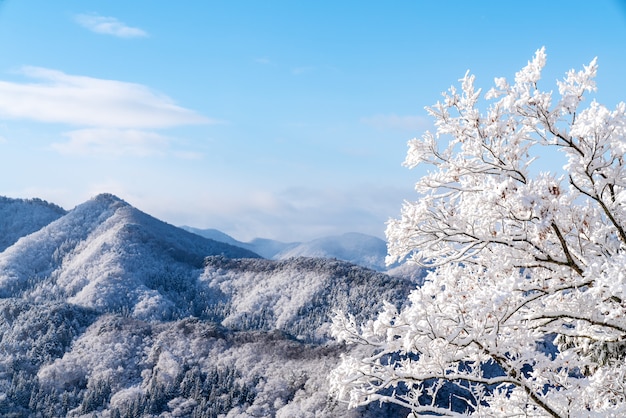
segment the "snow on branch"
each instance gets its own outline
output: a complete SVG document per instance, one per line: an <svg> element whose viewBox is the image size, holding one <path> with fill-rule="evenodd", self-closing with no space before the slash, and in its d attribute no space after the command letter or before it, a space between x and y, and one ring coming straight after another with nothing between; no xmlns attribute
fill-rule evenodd
<svg viewBox="0 0 626 418"><path fill-rule="evenodd" d="M586 95L596 91L597 59L577 71L571 69L557 85L558 94L540 89L539 84L547 55L542 47L511 82L499 77L484 95L469 72L444 94L442 100L427 109L437 129L409 142L404 165L410 168L426 163L432 169L416 183L417 200L404 202L401 217L387 222L388 263L406 259L431 269L423 286L414 290L402 311L388 305L375 321L360 325L338 312L333 330L337 339L361 347L345 357L331 377L331 393L353 406L386 401L407 407L417 414L496 416L606 417L626 415L626 233L626 104L620 103L612 111L593 100L586 102ZM539 171L536 161L560 154L567 163L548 172Z"/></svg>

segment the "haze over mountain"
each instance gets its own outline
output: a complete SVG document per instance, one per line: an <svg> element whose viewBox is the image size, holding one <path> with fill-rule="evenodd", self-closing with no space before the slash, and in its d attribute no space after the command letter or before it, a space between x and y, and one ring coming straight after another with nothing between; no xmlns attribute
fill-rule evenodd
<svg viewBox="0 0 626 418"><path fill-rule="evenodd" d="M256 238L249 242L243 242L238 240L223 232L213 228L203 229L187 226L181 226L181 228L201 236L221 242L247 249L256 253L267 259L274 259L277 254L287 249L300 245L300 242L286 243L270 239Z"/></svg>
<svg viewBox="0 0 626 418"><path fill-rule="evenodd" d="M293 257L283 260L266 260L248 249L205 238L160 221L112 195L102 194L68 211L42 201L0 200L0 211L13 214L10 222L2 223L2 232L11 244L0 253L0 416L81 416L94 413L97 417L149 416L168 417L266 416L369 417L396 415L400 412L393 406L362 408L350 411L328 398L326 377L347 348L332 341L329 332L330 317L337 308L353 314L360 322L374 317L384 302L400 305L418 280L389 276L343 261L323 258Z"/></svg>
<svg viewBox="0 0 626 418"><path fill-rule="evenodd" d="M286 248L274 256L275 259L285 259L295 257L303 257L334 258L346 261L379 271L386 271L385 259L387 252L386 242L374 236L354 232L336 236L326 237L303 243L290 248Z"/></svg>
<svg viewBox="0 0 626 418"><path fill-rule="evenodd" d="M336 259L346 261L379 271L387 271L385 260L387 250L385 241L373 236L354 232L335 236L325 237L305 242L285 243L269 239L258 238L246 243L237 240L227 234L215 229L200 229L187 226L181 228L205 237L233 245L248 249L266 258L277 260L282 260L295 257L310 257Z"/></svg>

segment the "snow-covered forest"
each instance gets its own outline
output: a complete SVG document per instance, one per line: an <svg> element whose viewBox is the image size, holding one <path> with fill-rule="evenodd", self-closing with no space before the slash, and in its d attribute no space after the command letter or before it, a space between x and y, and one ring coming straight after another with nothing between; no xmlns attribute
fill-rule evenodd
<svg viewBox="0 0 626 418"><path fill-rule="evenodd" d="M40 200L0 199L0 234L3 246L0 256L0 417L171 417L266 416L369 417L393 415L404 409L394 406L366 406L349 412L347 405L328 396L328 374L339 364L340 355L352 349L330 338L330 320L335 310L351 312L362 321L373 318L387 300L401 306L421 275L417 269L395 277L336 259L297 257L275 260L264 259L250 250L205 238L157 220L113 195L100 195L69 211Z"/></svg>

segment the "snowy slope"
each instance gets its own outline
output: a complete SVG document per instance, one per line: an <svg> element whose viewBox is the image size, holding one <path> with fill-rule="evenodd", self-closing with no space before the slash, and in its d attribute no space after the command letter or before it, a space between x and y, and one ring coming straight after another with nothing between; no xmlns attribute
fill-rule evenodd
<svg viewBox="0 0 626 418"><path fill-rule="evenodd" d="M86 416L90 412L98 412L97 416L170 417L272 417L365 418L406 416L407 412L391 405L365 407L347 410L345 405L329 401L327 377L345 348L339 345L332 346L307 344L289 338L280 332L234 331L194 318L164 323L152 323L106 315L101 317L80 336L65 355L40 367L37 376L40 392L29 398L39 398L40 408L48 412L48 416ZM66 402L58 402L54 396L43 396L50 393L59 394Z"/></svg>
<svg viewBox="0 0 626 418"><path fill-rule="evenodd" d="M226 302L223 314L223 325L235 329L256 329L267 330L278 329L307 341L327 341L329 337L328 327L333 311L338 309L354 314L358 320L364 320L373 316L383 309L383 300L399 306L415 286L415 282L401 278L392 277L343 261L318 258L294 258L278 261L258 259L228 259L221 257L207 258L205 270L200 280L213 290L220 293Z"/></svg>
<svg viewBox="0 0 626 418"><path fill-rule="evenodd" d="M13 244L20 238L38 230L55 220L66 214L65 210L58 206L39 199L13 199L0 196L0 253Z"/></svg>
<svg viewBox="0 0 626 418"><path fill-rule="evenodd" d="M32 398L39 399L37 404L51 416L82 416L90 412L127 416L271 416L287 418L303 416L315 416L320 418L406 416L407 412L392 405L375 405L351 410L329 399L327 378L342 354L353 348L331 342L327 334L329 317L336 308L354 313L359 321L372 318L384 300L398 304L405 299L413 284L351 264L335 260L304 258L276 261L260 259L233 259L218 256L208 258L199 284L213 289L223 298L209 299L209 303L224 303L222 324L191 316L167 321L149 321L118 314L100 314L64 303L32 305L19 302L0 303L0 315L5 314L8 342L0 342L0 358L9 358L3 365L0 359L0 391L3 386L2 372L31 359L30 354L47 346L56 348L54 352L35 362L32 379L37 379L39 391L29 396L28 408L32 408ZM9 393L14 389L9 382L10 372L5 372L4 385ZM54 402L55 396L60 396L65 402ZM38 336L23 341L23 335ZM6 356L3 347L15 354Z"/></svg>
<svg viewBox="0 0 626 418"><path fill-rule="evenodd" d="M0 254L0 296L12 296L24 293L37 300L54 298L101 311L129 310L134 316L146 318L180 314L176 299L182 297L175 290L194 282L206 256L219 255L230 257L259 257L252 252L200 237L158 220L132 207L122 200L112 195L100 195L74 209L64 216L19 241ZM189 303L184 309L194 308Z"/></svg>

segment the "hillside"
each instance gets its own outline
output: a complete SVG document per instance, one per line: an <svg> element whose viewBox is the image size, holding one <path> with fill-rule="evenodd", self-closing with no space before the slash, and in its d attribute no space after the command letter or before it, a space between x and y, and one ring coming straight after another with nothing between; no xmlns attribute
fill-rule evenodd
<svg viewBox="0 0 626 418"><path fill-rule="evenodd" d="M263 259L251 251L196 235L153 218L113 195L100 195L47 223L13 243L0 254L0 416L27 417L33 416L160 417L218 417L268 416L365 417L395 416L402 413L392 406L360 408L350 411L328 398L326 378L347 348L329 339L329 317L336 308L353 313L360 321L373 317L385 301L399 305L415 285L415 281L392 277L344 261L302 257L276 261ZM27 222L16 219L17 227Z"/></svg>
<svg viewBox="0 0 626 418"><path fill-rule="evenodd" d="M0 379L0 416L48 416L145 417L228 417L271 416L287 418L304 416L369 418L398 415L397 407L389 406L346 410L345 406L328 400L326 377L345 348L338 345L307 344L296 340L281 332L233 331L210 322L192 318L163 322L147 322L116 315L95 316L76 307L57 305L22 306L14 301L0 301L1 313L9 310L20 311L11 329L0 324L5 340L24 334L35 336L19 344L11 344L17 355L3 357ZM49 351L45 344L56 346L56 351L48 356L34 357L26 352ZM48 332L41 335L43 324L54 324ZM61 356L57 355L64 349L68 350ZM0 346L3 350L7 345L3 342Z"/></svg>
<svg viewBox="0 0 626 418"><path fill-rule="evenodd" d="M193 314L197 300L185 300L185 307L177 300L180 296L176 289L192 285L195 277L202 268L204 257L211 255L223 255L229 257L259 257L252 252L195 235L158 220L132 207L122 200L112 195L99 195L37 231L20 240L0 254L0 297L16 296L62 300L84 307L106 312L116 312L129 308L135 317L153 318Z"/></svg>
<svg viewBox="0 0 626 418"><path fill-rule="evenodd" d="M199 281L207 284L210 290L217 293L224 302L221 320L224 325L236 329L272 330L277 329L306 341L325 341L329 340L328 321L334 310L338 309L355 314L358 320L366 320L382 310L383 301L399 304L415 286L413 282L379 273L344 261L315 258L293 258L280 261L244 259L228 259L221 257L209 257L206 262L206 268Z"/></svg>

